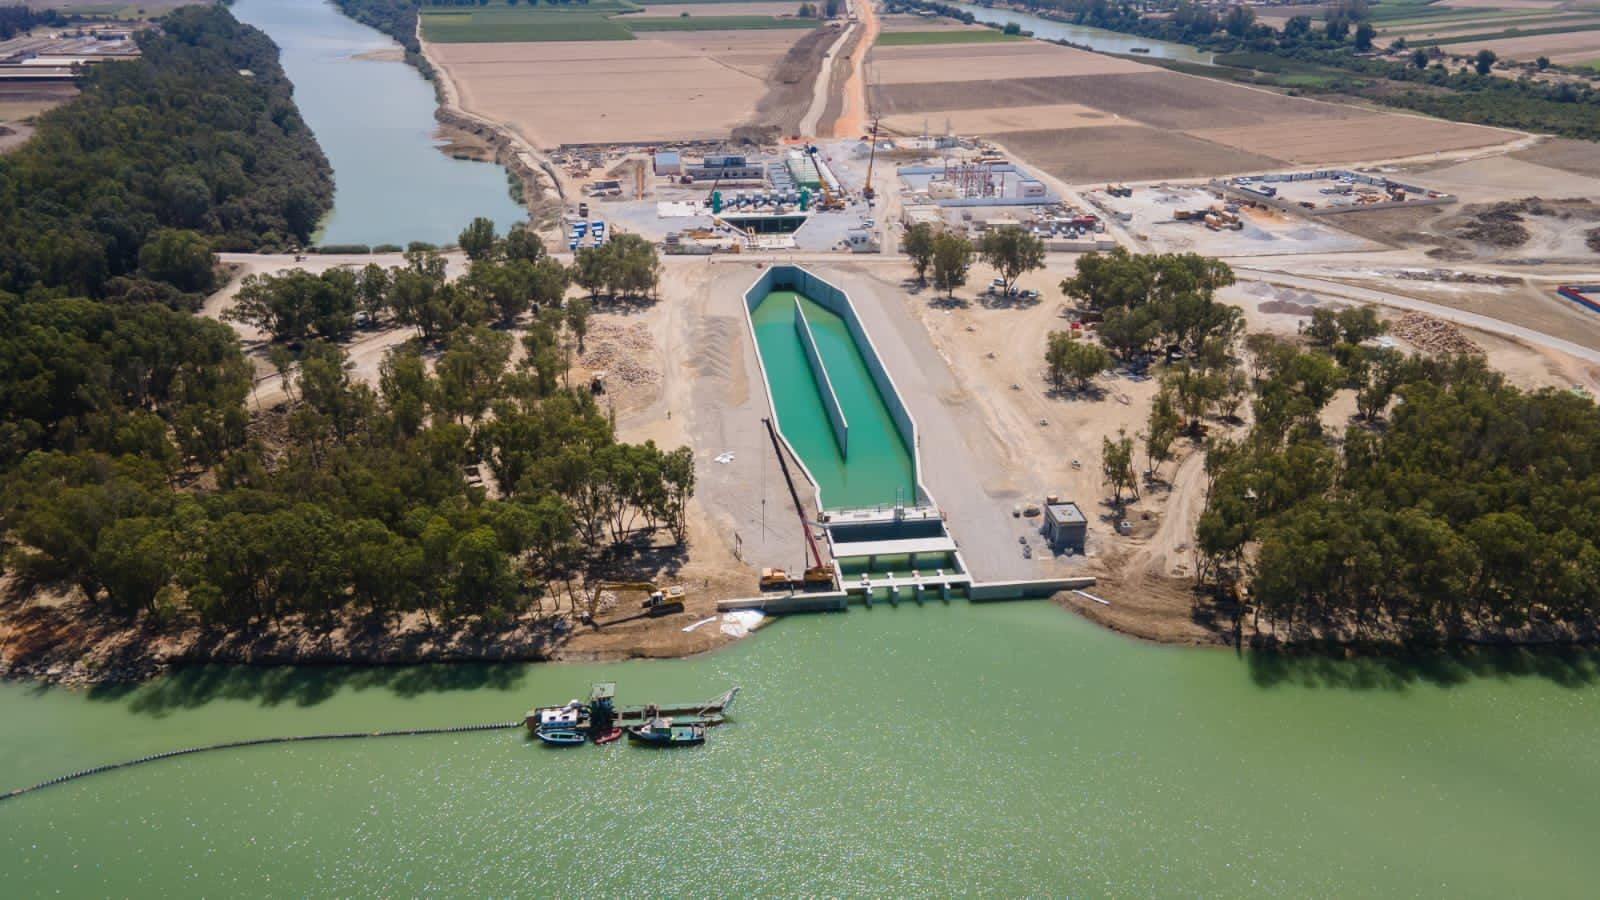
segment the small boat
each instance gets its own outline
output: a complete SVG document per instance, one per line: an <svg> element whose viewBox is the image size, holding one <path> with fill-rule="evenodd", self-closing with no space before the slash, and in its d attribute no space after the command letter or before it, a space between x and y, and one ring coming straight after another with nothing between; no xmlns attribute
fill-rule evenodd
<svg viewBox="0 0 1600 900"><path fill-rule="evenodd" d="M600 745L606 744L615 741L622 737L623 733L623 729L619 728L613 728L606 732L593 735L592 738L593 743Z"/></svg>
<svg viewBox="0 0 1600 900"><path fill-rule="evenodd" d="M1132 47L1129 52L1139 54L1149 54L1152 50L1147 47Z"/></svg>
<svg viewBox="0 0 1600 900"><path fill-rule="evenodd" d="M581 731L562 729L541 729L534 734L539 740L547 744L561 746L584 744L587 738Z"/></svg>
<svg viewBox="0 0 1600 900"><path fill-rule="evenodd" d="M674 724L673 719L656 717L641 725L631 728L628 732L630 739L649 744L660 746L681 746L702 744L705 740L706 728L704 723Z"/></svg>

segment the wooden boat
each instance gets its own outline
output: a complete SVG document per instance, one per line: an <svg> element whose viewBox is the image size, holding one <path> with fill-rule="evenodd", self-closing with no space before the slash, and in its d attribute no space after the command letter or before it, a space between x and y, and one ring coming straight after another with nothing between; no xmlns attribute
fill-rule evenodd
<svg viewBox="0 0 1600 900"><path fill-rule="evenodd" d="M564 746L583 744L587 739L584 733L576 730L556 729L542 729L535 732L535 736L541 741L549 745Z"/></svg>
<svg viewBox="0 0 1600 900"><path fill-rule="evenodd" d="M630 728L628 732L630 739L655 746L682 746L702 744L705 740L706 728L704 723L674 724L673 719L657 717L644 724Z"/></svg>
<svg viewBox="0 0 1600 900"><path fill-rule="evenodd" d="M603 733L594 735L592 738L593 743L600 745L606 744L615 741L622 737L623 733L623 729L619 728L613 728L608 731Z"/></svg>

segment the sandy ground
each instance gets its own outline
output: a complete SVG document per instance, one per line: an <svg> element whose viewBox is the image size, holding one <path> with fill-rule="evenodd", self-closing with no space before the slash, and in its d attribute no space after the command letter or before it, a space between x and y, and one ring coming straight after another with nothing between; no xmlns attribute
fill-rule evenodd
<svg viewBox="0 0 1600 900"><path fill-rule="evenodd" d="M429 45L429 54L443 66L457 87L462 107L492 120L508 124L536 146L549 148L563 144L721 138L754 113L767 90L766 76L791 46L810 31L753 31L685 32L626 42L445 43Z"/></svg>
<svg viewBox="0 0 1600 900"><path fill-rule="evenodd" d="M0 119L0 153L4 153L21 146L31 137L34 131L33 126L19 122L10 122Z"/></svg>

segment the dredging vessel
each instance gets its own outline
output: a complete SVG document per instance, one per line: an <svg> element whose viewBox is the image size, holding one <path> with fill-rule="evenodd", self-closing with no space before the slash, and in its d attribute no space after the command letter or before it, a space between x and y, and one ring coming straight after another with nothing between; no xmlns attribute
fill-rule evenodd
<svg viewBox="0 0 1600 900"><path fill-rule="evenodd" d="M541 731L562 730L578 731L592 736L606 736L616 729L631 729L662 717L670 717L676 726L699 725L708 727L721 724L731 710L739 690L737 686L712 699L695 702L618 706L615 701L616 685L612 682L593 683L587 704L575 699L564 705L537 707L526 713L524 723L531 735L539 736Z"/></svg>

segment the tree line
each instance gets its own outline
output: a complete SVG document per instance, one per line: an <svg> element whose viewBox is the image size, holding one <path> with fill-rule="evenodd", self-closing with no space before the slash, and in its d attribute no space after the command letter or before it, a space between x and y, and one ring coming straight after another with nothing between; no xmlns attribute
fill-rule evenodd
<svg viewBox="0 0 1600 900"><path fill-rule="evenodd" d="M416 328L420 338L430 342L465 326L514 323L525 314L561 306L570 283L578 283L594 296L633 297L653 294L659 280L660 262L653 244L637 235L619 234L600 247L580 248L571 266L565 266L548 254L539 236L519 223L503 238L497 237L492 220L479 216L462 231L459 241L469 258L468 273L454 282L447 278L445 258L435 249L407 250L404 265L385 267L371 262L359 271L335 267L316 275L297 268L280 274L250 275L243 280L227 318L261 330L280 343L315 338L332 341L346 337L360 323L375 327L390 323ZM569 309L589 308L587 299L567 304Z"/></svg>
<svg viewBox="0 0 1600 900"><path fill-rule="evenodd" d="M276 46L259 30L240 24L222 6L193 6L172 11L160 30L138 35L141 59L91 67L80 79L81 97L39 116L37 131L27 143L0 158L0 289L14 293L53 291L60 295L187 304L212 287L210 250L247 250L306 241L332 202L331 169L293 102L291 86L279 65Z"/></svg>
<svg viewBox="0 0 1600 900"><path fill-rule="evenodd" d="M1309 347L1264 335L1250 336L1254 425L1242 439L1209 446L1206 467L1209 497L1196 534L1201 578L1214 584L1246 587L1254 615L1297 636L1348 633L1368 637L1432 640L1510 632L1534 623L1590 627L1600 606L1600 517L1600 414L1591 398L1553 389L1527 392L1510 385L1475 356L1429 359L1366 343L1384 327L1372 309L1318 311L1307 334ZM1324 407L1343 389L1355 392L1357 415L1341 434L1323 426Z"/></svg>

